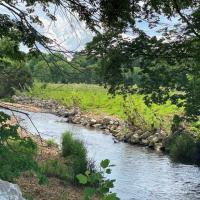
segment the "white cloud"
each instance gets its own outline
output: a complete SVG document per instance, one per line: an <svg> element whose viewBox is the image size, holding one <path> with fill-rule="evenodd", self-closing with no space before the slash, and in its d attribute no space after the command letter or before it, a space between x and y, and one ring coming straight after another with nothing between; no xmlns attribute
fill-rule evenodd
<svg viewBox="0 0 200 200"><path fill-rule="evenodd" d="M84 48L87 42L91 41L94 35L90 30L86 28L86 24L83 22L78 21L76 15L72 16L72 15L68 13L64 13L60 10L57 11L56 15L57 21L53 22L46 16L40 12L40 8L37 8L37 13L40 17L40 18L44 25L44 27L37 27L39 31L48 37L57 41L64 48L71 51L78 51Z"/></svg>
<svg viewBox="0 0 200 200"><path fill-rule="evenodd" d="M63 11L58 9L56 12L56 16L57 20L53 23L50 18L46 16L46 15L42 10L41 6L38 4L35 8L35 12L34 14L38 15L44 26L33 25L41 34L43 34L48 37L57 41L57 43L61 45L64 49L66 49L70 51L78 51L82 50L85 46L87 42L91 41L94 35L91 31L86 28L86 24L77 20L78 19L75 13L73 17L70 13L63 13ZM14 14L13 16L5 7L0 6L0 10L1 14L7 14L14 18ZM18 4L18 8L24 10L25 8L24 4L19 3L21 4ZM54 9L53 5L49 8L53 13ZM27 51L27 48L26 48L22 45L21 44L22 49Z"/></svg>

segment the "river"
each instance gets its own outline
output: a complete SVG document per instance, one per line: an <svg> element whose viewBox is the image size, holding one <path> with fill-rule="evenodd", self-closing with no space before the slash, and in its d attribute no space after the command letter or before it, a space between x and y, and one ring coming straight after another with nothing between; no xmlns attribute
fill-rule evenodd
<svg viewBox="0 0 200 200"><path fill-rule="evenodd" d="M158 154L148 149L127 144L122 142L114 144L112 136L103 134L102 131L93 129L88 129L81 126L67 123L59 122L62 118L51 114L43 113L38 113L28 112L35 125L44 138L53 138L56 142L60 143L62 133L66 131L71 131L75 137L79 138L84 141L88 151L88 157L94 159L97 165L102 159L110 159L112 164L116 165L113 169L111 177L112 178L116 179L115 187L114 191L117 193L121 200L196 200L200 199L200 168L191 165L175 164L171 162L167 155ZM25 119L20 123L24 126L31 132L37 132L26 116L16 113L16 115L20 115L20 118Z"/></svg>

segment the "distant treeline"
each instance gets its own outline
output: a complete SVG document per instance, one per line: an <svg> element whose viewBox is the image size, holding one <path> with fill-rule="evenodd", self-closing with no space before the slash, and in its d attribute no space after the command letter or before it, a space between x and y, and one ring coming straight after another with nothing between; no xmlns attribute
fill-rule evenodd
<svg viewBox="0 0 200 200"><path fill-rule="evenodd" d="M31 74L34 79L42 82L57 83L77 83L98 84L103 83L103 78L102 73L103 68L101 66L101 59L97 60L96 58L89 57L80 53L74 55L73 60L69 61L61 54L49 55L51 54L45 54L35 57L28 57L26 60L26 65L30 70ZM134 72L130 70L129 72L124 73L124 82L131 84L135 84L139 81L138 76L139 68L135 68Z"/></svg>
<svg viewBox="0 0 200 200"><path fill-rule="evenodd" d="M26 64L27 66L30 70L32 77L37 80L42 82L61 83L100 83L101 79L100 74L98 60L97 60L93 58L88 58L85 56L80 54L76 54L71 61L69 61L61 54L49 55L51 54L43 54L43 56L38 56L28 57L26 60Z"/></svg>
<svg viewBox="0 0 200 200"><path fill-rule="evenodd" d="M53 54L34 52L25 53L20 50L19 46L20 46L19 42L4 37L0 39L0 97L10 96L14 94L16 90L23 90L32 86L33 82L37 81L45 83L76 83L99 84L104 84L105 82L104 69L103 65L104 61L100 59L88 56L81 53L76 53L70 61L62 54L59 53ZM136 67L133 69L125 70L123 74L124 78L124 83L128 83L130 85L137 84L139 80L139 75L140 69ZM133 67L135 64L133 62Z"/></svg>

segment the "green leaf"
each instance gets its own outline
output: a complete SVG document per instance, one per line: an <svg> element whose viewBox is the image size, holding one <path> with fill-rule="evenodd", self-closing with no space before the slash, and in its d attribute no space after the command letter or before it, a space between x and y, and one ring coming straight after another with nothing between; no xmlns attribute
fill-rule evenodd
<svg viewBox="0 0 200 200"><path fill-rule="evenodd" d="M107 195L102 199L105 200L120 200L116 195L115 193L112 193Z"/></svg>
<svg viewBox="0 0 200 200"><path fill-rule="evenodd" d="M90 187L86 187L84 191L84 200L88 200L95 194L96 190L95 189Z"/></svg>
<svg viewBox="0 0 200 200"><path fill-rule="evenodd" d="M89 176L90 175L90 171L87 170L85 173L86 176Z"/></svg>
<svg viewBox="0 0 200 200"><path fill-rule="evenodd" d="M80 184L86 184L87 182L87 177L84 175L80 174L76 176L79 181Z"/></svg>
<svg viewBox="0 0 200 200"><path fill-rule="evenodd" d="M106 173L109 174L111 174L111 169L109 167L107 170L106 168Z"/></svg>
<svg viewBox="0 0 200 200"><path fill-rule="evenodd" d="M106 168L109 166L110 160L108 159L104 159L106 160L102 160L100 166L101 164L101 167L105 169Z"/></svg>

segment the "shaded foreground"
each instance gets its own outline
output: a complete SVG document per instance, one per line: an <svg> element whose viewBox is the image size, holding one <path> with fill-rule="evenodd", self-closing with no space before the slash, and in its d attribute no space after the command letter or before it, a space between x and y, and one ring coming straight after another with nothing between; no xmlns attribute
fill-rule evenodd
<svg viewBox="0 0 200 200"><path fill-rule="evenodd" d="M17 183L20 187L23 193L25 198L29 200L51 200L49 199L56 200L79 200L83 199L83 190L81 187L75 186L68 182L55 177L48 177L48 181L47 184L39 184L38 179L33 173L29 172L25 172L21 177L17 179ZM33 139L37 144L39 148L39 150L36 158L35 158L40 164L48 162L50 160L54 160L59 159L62 163L61 153L57 146L51 145L50 147L47 142L48 141L43 140L41 143L40 137L34 136Z"/></svg>

